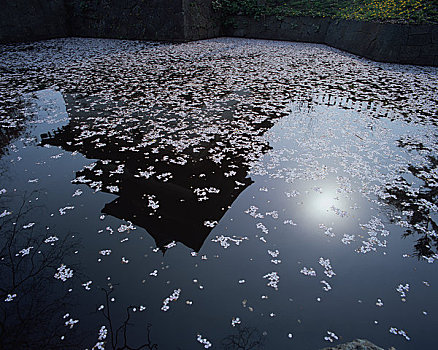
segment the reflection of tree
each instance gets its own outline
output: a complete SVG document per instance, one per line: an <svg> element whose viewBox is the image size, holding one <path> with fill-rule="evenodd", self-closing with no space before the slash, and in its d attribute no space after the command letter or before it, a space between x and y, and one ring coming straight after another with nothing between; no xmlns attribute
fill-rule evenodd
<svg viewBox="0 0 438 350"><path fill-rule="evenodd" d="M9 113L9 115L0 112L0 116L3 120L0 121L0 157L6 153L6 148L10 143L21 135L25 129L24 124L23 118L19 116L15 107L7 106L0 104L0 109L5 108Z"/></svg>
<svg viewBox="0 0 438 350"><path fill-rule="evenodd" d="M262 333L256 328L248 327L243 327L239 325L236 326L237 334L232 334L224 338L221 343L222 347L227 350L245 350L262 349L264 345L264 341Z"/></svg>
<svg viewBox="0 0 438 350"><path fill-rule="evenodd" d="M149 323L146 328L146 334L147 342L137 347L128 346L128 340L127 329L130 324L131 312L135 311L136 307L132 306L128 306L126 310L126 317L117 329L113 322L111 311L110 295L113 293L114 289L112 287L110 290L102 289L105 294L105 307L101 311L108 324L108 332L104 336L100 335L98 339L102 341L96 344L93 349L103 348L103 344L105 344L105 348L109 348L115 350L136 350L147 349L151 350L158 349L158 345L152 343L150 336L151 330L151 326Z"/></svg>
<svg viewBox="0 0 438 350"><path fill-rule="evenodd" d="M79 344L72 344L68 335L64 340L60 339L68 330L71 336L76 330L67 328L63 325L69 318L62 318L66 314L67 298L68 291L62 288L55 288L55 284L62 283L54 278L54 274L61 265L66 255L75 248L66 238L50 243L44 242L47 238L42 235L38 224L29 227L29 219L36 207L30 207L31 194L24 196L23 200L16 212L11 209L10 214L3 217L0 222L0 349L76 349ZM0 205L1 212L10 212L4 206Z"/></svg>
<svg viewBox="0 0 438 350"><path fill-rule="evenodd" d="M438 193L437 179L438 175L438 158L430 155L430 165L421 167L409 166L409 172L424 184L419 188L415 188L401 177L394 181L385 188L389 196L385 200L400 210L402 214L402 220L398 221L398 224L406 228L404 236L406 237L415 234L420 236L417 240L415 246L415 254L419 259L424 258L430 258L438 253L438 226L431 213L438 211L436 206Z"/></svg>

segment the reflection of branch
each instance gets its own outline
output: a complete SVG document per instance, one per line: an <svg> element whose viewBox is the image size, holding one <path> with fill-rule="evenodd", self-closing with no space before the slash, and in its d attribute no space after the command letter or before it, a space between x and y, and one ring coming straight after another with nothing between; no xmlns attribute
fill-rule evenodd
<svg viewBox="0 0 438 350"><path fill-rule="evenodd" d="M260 332L257 328L245 327L238 326L236 326L238 333L230 335L223 339L221 343L224 349L229 350L245 350L262 349L264 344L264 340Z"/></svg>
<svg viewBox="0 0 438 350"><path fill-rule="evenodd" d="M44 245L43 237L34 237L34 226L25 231L20 228L24 218L36 208L35 206L29 208L25 205L29 203L29 199L36 191L24 196L21 205L14 217L4 221L0 227L0 231L5 242L0 251L2 274L2 278L9 276L10 280L6 284L4 280L0 291L0 299L11 293L30 280L36 277L49 268L58 268L62 258L74 247L70 246L66 246L67 237L57 244L57 249L50 249L47 251L43 249ZM19 248L32 247L27 254L17 255Z"/></svg>
<svg viewBox="0 0 438 350"><path fill-rule="evenodd" d="M109 334L111 339L111 343L110 345L113 350L136 350L147 349L151 350L158 349L158 344L152 344L150 336L150 330L151 326L149 323L147 326L147 342L139 347L132 347L128 345L128 340L127 329L130 324L129 321L131 317L130 311L136 307L132 306L128 306L126 310L126 317L125 319L115 332L114 331L113 322L112 322L110 306L110 295L113 293L114 289L108 290L102 288L105 294L106 302L106 313L105 308L101 311L108 322L109 330ZM119 345L119 336L123 336L122 344Z"/></svg>
<svg viewBox="0 0 438 350"><path fill-rule="evenodd" d="M426 166L422 167L409 166L410 173L424 183L419 189L414 188L401 176L395 181L387 186L385 190L389 195L386 201L398 209L407 218L403 225L406 229L406 233L402 236L406 237L416 233L421 236L417 240L415 246L415 254L419 259L430 258L437 255L438 249L438 226L431 215L431 211L434 211L433 207L437 204L438 189L433 180L433 175L437 168L438 164L438 159L434 157L429 157L431 164L430 168ZM419 145L420 149L423 146Z"/></svg>
<svg viewBox="0 0 438 350"><path fill-rule="evenodd" d="M0 129L0 158L4 155L9 153L7 147L16 139L25 132L25 126L24 124L25 120L22 115L18 112L18 108L22 108L22 106L15 106L5 105L4 103L0 103L0 118L3 118L3 114L7 116L15 121L14 125L10 125L6 128L2 127ZM0 167L0 175L2 175L4 169Z"/></svg>
<svg viewBox="0 0 438 350"><path fill-rule="evenodd" d="M57 240L55 245L45 244L45 230L40 230L37 225L23 228L24 221L36 218L34 212L35 207L29 199L35 192L24 195L18 209L1 220L0 235L0 349L77 349L81 344L72 344L70 338L61 341L61 336L65 334L65 327L62 319L67 303L68 292L63 288L53 288L53 283L60 283L54 279L54 270L61 265L64 259L74 248L74 244L68 241L68 236ZM10 198L1 197L2 201L13 202Z"/></svg>

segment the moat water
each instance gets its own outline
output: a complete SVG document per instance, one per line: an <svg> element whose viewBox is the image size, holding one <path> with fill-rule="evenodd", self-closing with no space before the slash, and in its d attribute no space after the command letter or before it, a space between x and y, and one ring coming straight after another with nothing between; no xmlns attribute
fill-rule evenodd
<svg viewBox="0 0 438 350"><path fill-rule="evenodd" d="M71 38L0 47L0 347L6 349L115 349L124 348L163 349L317 349L359 338L366 338L384 348L409 349L431 348L435 343L438 320L438 204L438 68L379 64L320 45L224 38L181 44Z"/></svg>

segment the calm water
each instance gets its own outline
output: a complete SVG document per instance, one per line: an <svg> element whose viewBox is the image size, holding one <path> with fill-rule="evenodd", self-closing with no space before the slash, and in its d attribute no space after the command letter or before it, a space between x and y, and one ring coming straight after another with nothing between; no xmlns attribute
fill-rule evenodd
<svg viewBox="0 0 438 350"><path fill-rule="evenodd" d="M1 172L0 177L0 347L7 349L108 349L142 347L146 349L317 349L363 337L385 348L407 349L430 348L435 342L438 319L437 133L438 69L373 63L320 45L229 39L219 39L175 45L92 39L63 39L0 47Z"/></svg>

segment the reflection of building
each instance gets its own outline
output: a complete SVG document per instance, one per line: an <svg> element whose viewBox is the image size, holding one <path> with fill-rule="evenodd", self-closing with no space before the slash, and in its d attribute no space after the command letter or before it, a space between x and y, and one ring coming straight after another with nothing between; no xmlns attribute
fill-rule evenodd
<svg viewBox="0 0 438 350"><path fill-rule="evenodd" d="M20 103L22 108L21 112L9 106L0 106L0 108L6 109L2 112L7 112L9 116L4 116L0 114L0 156L6 153L6 147L25 132L32 135L39 135L43 133L48 132L47 127L52 127L64 125L68 118L66 110L65 102L61 93L51 89L45 89L25 94L21 96ZM26 130L26 124L29 124L33 127Z"/></svg>
<svg viewBox="0 0 438 350"><path fill-rule="evenodd" d="M117 178L119 186L118 198L104 206L102 211L107 214L130 221L139 226L146 228L149 234L154 237L157 246L162 248L173 241L178 241L198 252L211 230L215 221L219 221L232 203L243 190L252 183L251 179L246 177L246 168L236 169L236 175L228 178L224 174L228 168L219 166L210 160L198 160L194 159L184 165L164 164L165 172L172 174L173 178L165 182L154 179L146 179L133 176L128 167L124 174ZM91 171L87 171L86 178L92 178ZM201 195L195 195L196 188ZM148 160L151 165L156 161ZM203 201L203 197L209 197ZM239 182L238 186L235 181Z"/></svg>
<svg viewBox="0 0 438 350"><path fill-rule="evenodd" d="M241 192L253 182L247 175L249 161L248 156L255 148L260 155L269 148L256 138L262 134L273 124L264 118L260 123L248 123L249 127L244 132L231 130L232 121L226 119L212 121L220 124L220 128L228 128L230 133L242 138L242 142L212 133L206 138L199 119L195 121L200 127L184 128L188 133L181 135L178 128L166 127L160 136L145 143L147 136L156 129L147 128L137 116L135 124L127 122L129 133L124 130L114 133L114 123L90 123L89 119L79 114L72 116L69 124L44 137L42 143L60 146L69 151L79 151L88 158L100 160L77 173L75 183L85 183L93 188L112 193L118 196L115 200L105 205L102 212L133 223L146 229L155 240L158 247L164 251L167 245L174 241L178 241L198 252L214 226L221 218ZM173 147L171 138L177 142L190 134L189 146L184 148ZM190 142L198 137L200 142Z"/></svg>

